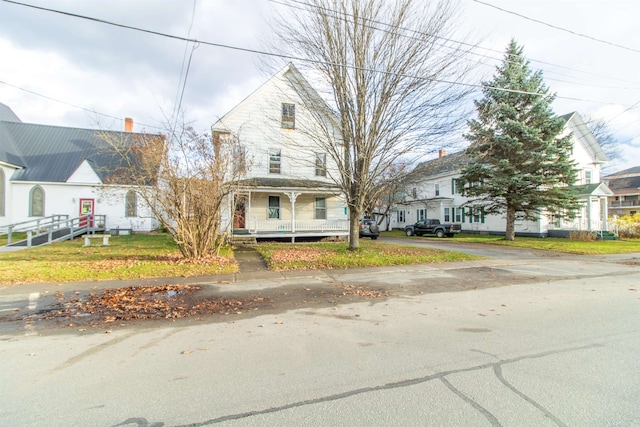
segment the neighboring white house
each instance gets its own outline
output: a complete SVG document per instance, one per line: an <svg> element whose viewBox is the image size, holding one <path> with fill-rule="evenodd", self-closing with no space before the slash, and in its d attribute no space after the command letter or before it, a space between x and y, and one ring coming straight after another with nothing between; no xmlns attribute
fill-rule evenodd
<svg viewBox="0 0 640 427"><path fill-rule="evenodd" d="M501 215L485 215L481 209L470 207L470 199L461 195L461 190L457 184L460 172L471 160L463 151L448 155L441 149L439 158L417 165L413 180L407 186L403 202L397 204L390 217L391 228L400 228L424 218L438 219L443 222L461 223L463 232L505 234L505 218ZM566 120L565 132L571 132L573 141L572 158L578 170L577 185L583 206L572 221L551 218L543 213L537 221L517 220L515 226L516 234L526 236L566 236L570 231L577 230L599 231L607 230L607 198L614 194L601 180L600 171L602 163L608 160L602 149L579 115L575 112L562 117Z"/></svg>
<svg viewBox="0 0 640 427"><path fill-rule="evenodd" d="M244 170L239 189L231 196L222 220L231 226L236 234L249 234L259 238L285 237L294 240L299 237L347 236L349 228L347 207L339 189L332 177L336 177L337 170L329 155L318 140L318 135L325 135L328 141L337 141L335 117L326 104L293 64L288 64L213 125L212 130L213 138L236 138L241 146L235 164Z"/></svg>
<svg viewBox="0 0 640 427"><path fill-rule="evenodd" d="M117 166L118 158L108 152L107 145L100 135L110 135L120 139L142 134L132 133L133 122L127 118L124 132L115 132L23 123L8 106L0 103L0 231L10 225L55 215L65 215L69 218L75 218L86 214L105 215L104 229L127 229L137 231L148 231L158 227L158 222L151 216L134 190L126 185L105 185L104 181Z"/></svg>

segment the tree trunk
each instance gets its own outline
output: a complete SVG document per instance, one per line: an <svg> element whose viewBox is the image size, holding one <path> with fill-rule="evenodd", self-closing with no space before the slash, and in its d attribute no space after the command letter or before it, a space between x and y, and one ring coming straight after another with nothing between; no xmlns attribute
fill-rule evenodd
<svg viewBox="0 0 640 427"><path fill-rule="evenodd" d="M355 251L359 250L359 214L352 209L350 209L349 211L350 219L349 246L348 250Z"/></svg>
<svg viewBox="0 0 640 427"><path fill-rule="evenodd" d="M506 225L505 240L514 241L515 237L515 209L511 206L507 206L506 215Z"/></svg>

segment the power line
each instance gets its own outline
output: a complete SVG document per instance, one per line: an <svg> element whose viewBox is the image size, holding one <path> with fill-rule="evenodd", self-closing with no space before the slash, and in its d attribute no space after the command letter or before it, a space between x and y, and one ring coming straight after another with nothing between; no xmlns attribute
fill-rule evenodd
<svg viewBox="0 0 640 427"><path fill-rule="evenodd" d="M310 11L314 8L333 13L353 17L353 15L333 9L319 6L299 0L267 0L273 3L282 5L287 7L305 11ZM529 61L585 74L596 77L628 83L636 84L638 83L609 76L603 75L545 61L532 58L528 58ZM504 51L485 47L475 43L470 43L440 36L434 34L430 34L432 37L456 44L503 55ZM362 21L370 22L388 27L397 30L407 31L417 34L421 34L420 32L412 29L398 26L376 20L359 17ZM502 59L469 50L470 54L501 61ZM600 87L616 89L629 89L627 88L599 86ZM571 83L563 80L548 78L548 79L562 82ZM440 46L452 49L452 47L442 43ZM490 66L490 64L483 63L479 61L474 61L483 65ZM289 3L293 3L307 7L294 6ZM553 73L553 70L546 70L547 73ZM402 35L405 37L413 39L413 37ZM559 71L554 73L562 75ZM391 33L390 31L384 30L380 30ZM572 83L576 85L582 83ZM374 27L369 27L372 28L379 29Z"/></svg>
<svg viewBox="0 0 640 427"><path fill-rule="evenodd" d="M215 47L267 56L275 57L287 60L342 67L351 69L404 77L429 80L439 83L470 87L483 88L483 85L463 82L429 78L396 73L387 71L370 68L352 66L345 64L331 63L324 61L290 55L264 51L202 40L165 33L113 22L101 19L73 13L19 2L12 0L1 0L8 3L76 18L140 32L167 38ZM556 99L561 99L607 105L618 105L618 103L590 100L580 98L561 96L556 95ZM495 87L490 88L510 92L541 96L546 94L516 90L513 90Z"/></svg>
<svg viewBox="0 0 640 427"><path fill-rule="evenodd" d="M89 113L121 121L124 119L122 117L118 117L103 113L74 104L63 101L40 93L27 89L20 87L4 81L0 80L0 84L2 84L11 87L29 94L33 95L52 101L78 109L82 110ZM142 123L139 123L140 125L151 128L156 129L163 129L159 127Z"/></svg>
<svg viewBox="0 0 640 427"><path fill-rule="evenodd" d="M594 41L602 43L619 48L638 53L640 53L640 50L611 42L588 35L571 30L551 24L545 22L537 19L532 18L522 14L505 9L483 1L479 0L471 0L477 3L499 10L503 12L517 16L527 20L541 24L557 30L565 32Z"/></svg>

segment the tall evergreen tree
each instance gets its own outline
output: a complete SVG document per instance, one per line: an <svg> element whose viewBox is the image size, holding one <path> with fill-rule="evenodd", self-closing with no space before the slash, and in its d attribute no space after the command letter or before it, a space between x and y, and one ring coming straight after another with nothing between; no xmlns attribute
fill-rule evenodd
<svg viewBox="0 0 640 427"><path fill-rule="evenodd" d="M491 81L482 83L484 98L475 102L479 118L469 121L469 132L465 136L471 143L466 152L473 161L462 170L461 181L466 183L463 194L473 198L472 204L477 208L482 207L487 214L506 214L505 238L512 241L515 237L515 219L535 220L545 212L560 216L571 216L579 205L576 190L572 187L576 177L575 165L570 158L572 146L571 135L561 136L565 122L552 111L551 104L555 97L544 84L541 71L533 72L523 54L523 49L513 39L506 50L505 57Z"/></svg>

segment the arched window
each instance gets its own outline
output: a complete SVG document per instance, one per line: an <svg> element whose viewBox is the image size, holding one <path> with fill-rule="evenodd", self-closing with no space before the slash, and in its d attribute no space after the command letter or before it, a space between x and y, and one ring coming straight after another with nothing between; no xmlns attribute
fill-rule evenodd
<svg viewBox="0 0 640 427"><path fill-rule="evenodd" d="M127 192L125 200L126 208L125 206L126 213L126 217L133 217L137 216L137 195L135 191L131 190Z"/></svg>
<svg viewBox="0 0 640 427"><path fill-rule="evenodd" d="M44 216L45 197L44 190L40 186L36 186L31 189L30 195L30 209L29 216Z"/></svg>
<svg viewBox="0 0 640 427"><path fill-rule="evenodd" d="M5 176L4 172L1 168L0 171L0 216L5 216Z"/></svg>

